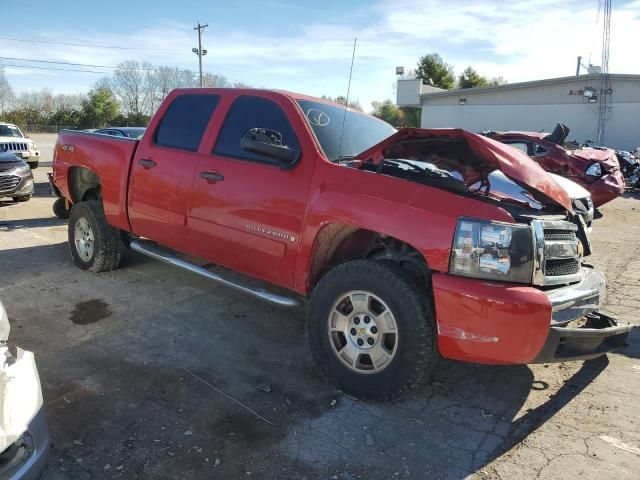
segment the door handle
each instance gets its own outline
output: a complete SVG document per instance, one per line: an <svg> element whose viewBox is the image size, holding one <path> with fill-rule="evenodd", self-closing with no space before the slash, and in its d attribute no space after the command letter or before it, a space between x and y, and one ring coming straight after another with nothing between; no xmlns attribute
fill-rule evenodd
<svg viewBox="0 0 640 480"><path fill-rule="evenodd" d="M143 168L148 169L156 166L157 164L156 162L150 159L141 159L140 158L139 163Z"/></svg>
<svg viewBox="0 0 640 480"><path fill-rule="evenodd" d="M204 172L200 172L199 176L204 179L209 183L215 183L224 180L224 176L221 174L217 172L213 171L202 171Z"/></svg>

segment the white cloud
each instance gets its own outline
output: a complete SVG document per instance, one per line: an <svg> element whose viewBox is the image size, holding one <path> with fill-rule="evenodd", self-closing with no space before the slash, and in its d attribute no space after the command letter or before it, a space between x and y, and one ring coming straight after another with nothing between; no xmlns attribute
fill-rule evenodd
<svg viewBox="0 0 640 480"><path fill-rule="evenodd" d="M254 85L295 90L314 95L334 95L345 94L353 39L359 37L351 96L359 100L365 108L375 99L393 98L394 67L399 64L413 69L419 55L437 51L459 72L469 64L487 76L502 75L511 82L570 75L575 71L576 55L583 55L583 62L600 63L600 40L601 24L596 24L597 2L537 0L502 2L491 0L456 2L441 0L380 0L370 9L369 23L364 25L345 25L338 22L318 21L307 24L294 36L269 36L210 23L204 38L208 54L204 60L206 70ZM143 50L114 50L2 42L2 55L105 65L114 65L129 58L193 69L197 69L197 58L190 50L195 44L195 35L191 25L168 22L143 29L126 36L86 32L67 34L56 32L41 33L36 39L55 39L60 41L170 49L170 52ZM610 71L624 73L640 72L640 57L635 51L640 42L640 0L613 9ZM16 89L33 88L39 85L67 91L79 88L86 90L99 75L58 72L37 76L41 80L26 82L27 75L18 75L16 69L7 71Z"/></svg>

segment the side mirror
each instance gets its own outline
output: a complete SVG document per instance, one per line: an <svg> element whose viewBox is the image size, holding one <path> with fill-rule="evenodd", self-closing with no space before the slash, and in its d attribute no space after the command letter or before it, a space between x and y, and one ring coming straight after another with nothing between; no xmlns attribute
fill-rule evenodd
<svg viewBox="0 0 640 480"><path fill-rule="evenodd" d="M247 131L241 139L241 149L251 152L267 156L281 163L285 166L290 165L296 162L300 156L300 152L299 148L292 148L282 144L282 134L276 131L264 128L252 128Z"/></svg>

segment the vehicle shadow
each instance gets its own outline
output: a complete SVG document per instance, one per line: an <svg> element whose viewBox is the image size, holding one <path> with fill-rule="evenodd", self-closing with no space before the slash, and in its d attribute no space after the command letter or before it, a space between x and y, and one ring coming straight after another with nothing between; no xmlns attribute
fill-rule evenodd
<svg viewBox="0 0 640 480"><path fill-rule="evenodd" d="M608 365L609 361L606 355L592 360L584 362L581 368L553 394L544 403L529 411L521 417L512 421L507 435L504 439L484 460L481 465L473 466L480 469L498 458L525 439L548 421L595 380L605 369ZM531 389L537 389L534 381Z"/></svg>
<svg viewBox="0 0 640 480"><path fill-rule="evenodd" d="M0 220L0 232L9 232L14 230L45 227L58 226L65 225L68 221L54 217L47 217L43 218L20 219L10 220Z"/></svg>
<svg viewBox="0 0 640 480"><path fill-rule="evenodd" d="M344 430L345 417L331 412L310 421L312 433L318 430L330 435L364 463L374 466L386 475L366 477L371 478L392 478L394 471L429 472L429 477L463 479L481 470L525 439L548 421L595 380L608 364L606 356L584 363L580 369L557 390L542 379L536 379L531 369L526 365L500 366L477 365L448 361L441 362L432 382L412 398L388 406L361 402L347 402L348 419L358 425L365 425L375 438L376 450L367 449L361 442L362 431L349 431L347 436L357 439L355 444L347 443L336 423ZM303 459L312 464L325 463L335 456L335 445L326 449L318 446L318 439L311 440L299 434L286 446L299 452L304 451ZM547 400L522 414L525 403L534 393ZM358 473L371 475L371 470ZM326 416L337 416L333 420Z"/></svg>
<svg viewBox="0 0 640 480"><path fill-rule="evenodd" d="M636 188L627 188L623 194L622 197L624 198L628 198L640 200L640 189Z"/></svg>
<svg viewBox="0 0 640 480"><path fill-rule="evenodd" d="M558 379L556 366L490 366L443 360L437 364L432 381L407 399L389 403L361 402L338 392L320 377L301 338L303 311L279 309L133 253L118 276L85 273L71 266L65 241L56 245L0 250L0 262L8 276L0 284L14 327L13 342L34 349L39 360L51 433L56 438L52 458L64 460L64 472L52 459L52 479L102 478L104 465L125 456L127 468L157 478L194 468L194 478L210 478L210 464L200 461L194 466L193 454L171 449L174 455L158 454L157 438L162 438L163 445L181 445L192 440L186 430L200 434L196 446L221 457L231 479L244 474L244 468L274 474L257 478L355 478L405 478L441 478L462 479L481 470L540 428L592 383L609 364L606 357L583 363L575 374L561 385L549 383ZM105 322L75 324L67 318L79 300L101 299L112 313ZM25 300L30 286L51 289L37 298L37 309ZM92 341L68 342L74 332L96 331ZM267 418L269 424L224 395L226 393ZM95 418L96 411L109 420L108 432ZM135 443L135 448L117 449L127 443ZM99 459L78 464L76 458ZM163 302L159 299L174 295L175 301ZM255 388L268 383L269 392ZM23 268L27 261L39 268Z"/></svg>
<svg viewBox="0 0 640 480"><path fill-rule="evenodd" d="M632 330L629 335L626 342L626 347L616 350L616 353L631 358L640 359L640 327L636 325Z"/></svg>
<svg viewBox="0 0 640 480"><path fill-rule="evenodd" d="M49 183L45 181L46 182L38 182L34 183L34 196L37 197L49 197L54 198L51 193L50 186L49 188Z"/></svg>

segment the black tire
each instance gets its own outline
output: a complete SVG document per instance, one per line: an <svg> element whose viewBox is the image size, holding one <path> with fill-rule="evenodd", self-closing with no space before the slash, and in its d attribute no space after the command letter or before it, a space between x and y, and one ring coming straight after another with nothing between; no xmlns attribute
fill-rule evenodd
<svg viewBox="0 0 640 480"><path fill-rule="evenodd" d="M38 168L39 162L37 161L35 162L27 162L31 170Z"/></svg>
<svg viewBox="0 0 640 480"><path fill-rule="evenodd" d="M67 209L66 206L65 198L61 197L55 200L53 206L53 212L56 217L62 219L68 219L70 214L70 209Z"/></svg>
<svg viewBox="0 0 640 480"><path fill-rule="evenodd" d="M70 253L75 265L82 269L88 270L96 273L113 270L118 267L121 259L123 246L121 242L119 230L108 224L105 217L101 201L93 200L74 204L69 215L68 233ZM76 224L82 219L86 219L92 231L93 237L93 252L88 260L83 259L77 249L75 236Z"/></svg>
<svg viewBox="0 0 640 480"><path fill-rule="evenodd" d="M24 196L20 196L12 197L12 198L14 202L25 202L30 200L32 196L33 195L22 195Z"/></svg>
<svg viewBox="0 0 640 480"><path fill-rule="evenodd" d="M341 390L361 398L385 401L399 398L414 390L428 378L438 358L435 321L431 308L431 300L424 286L420 285L410 274L391 261L355 260L340 265L332 269L319 281L312 294L308 307L306 321L307 340L312 354L323 376ZM396 352L389 364L377 373L359 373L346 366L339 358L332 345L328 332L329 316L335 303L348 292L355 290L368 291L385 302L395 317L398 331Z"/></svg>

